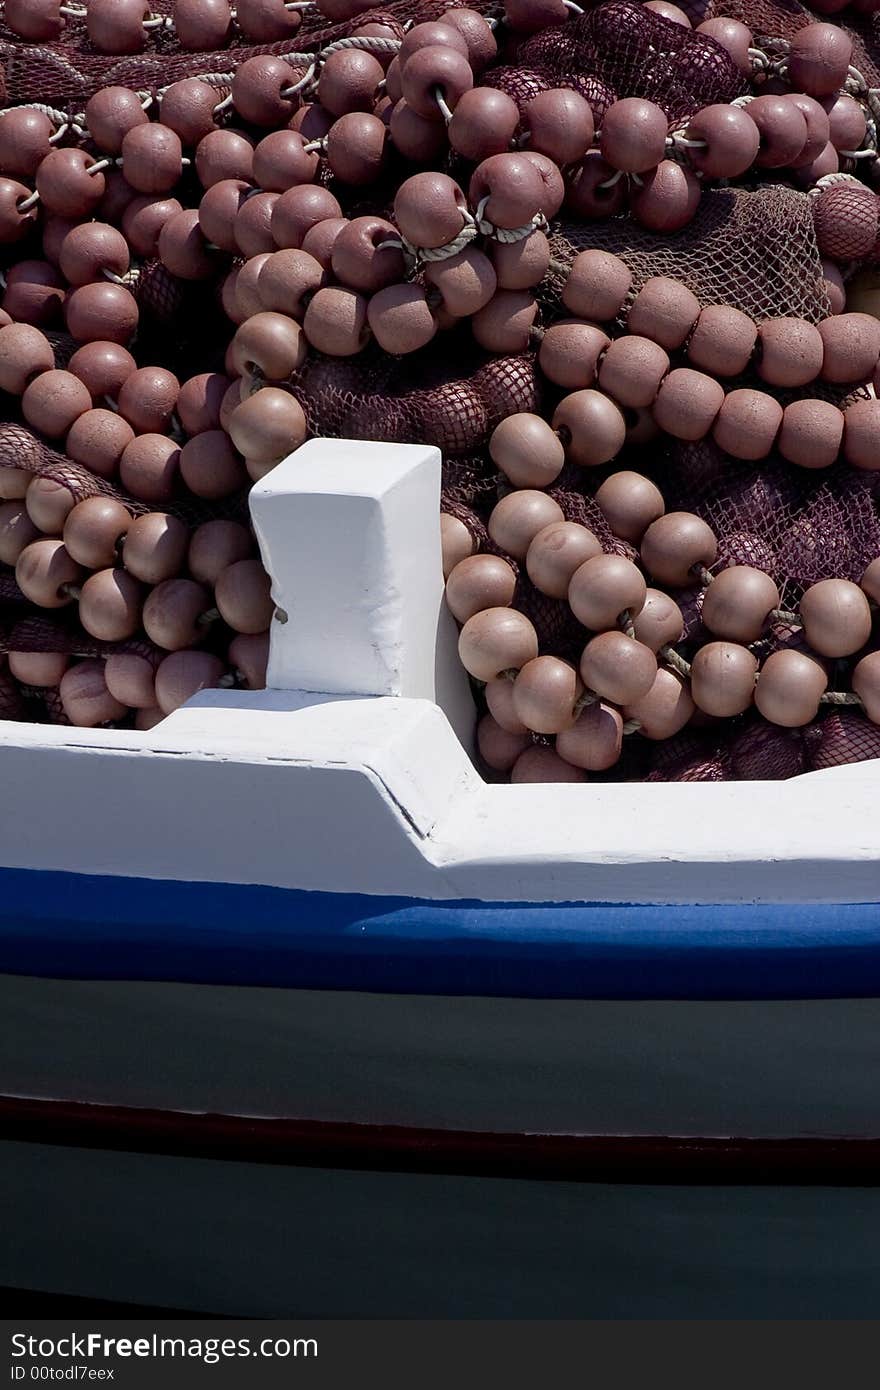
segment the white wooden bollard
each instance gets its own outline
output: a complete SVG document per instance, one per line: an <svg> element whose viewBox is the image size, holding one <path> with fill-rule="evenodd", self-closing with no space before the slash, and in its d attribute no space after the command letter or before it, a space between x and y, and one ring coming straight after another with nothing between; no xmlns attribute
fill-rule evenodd
<svg viewBox="0 0 880 1390"><path fill-rule="evenodd" d="M318 438L303 445L256 484L250 493L250 506L264 564L271 577L276 614L272 624L267 687L335 694L425 698L438 702L465 743L472 739L474 705L455 649L457 629L444 604L439 522L441 458L435 447Z"/></svg>

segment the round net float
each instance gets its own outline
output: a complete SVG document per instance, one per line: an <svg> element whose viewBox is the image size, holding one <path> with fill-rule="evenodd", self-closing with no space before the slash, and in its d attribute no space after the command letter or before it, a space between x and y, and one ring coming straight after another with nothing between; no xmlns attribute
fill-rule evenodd
<svg viewBox="0 0 880 1390"><path fill-rule="evenodd" d="M100 53L123 56L141 53L146 45L146 31L143 24L150 14L148 0L90 0L86 10L85 21L89 40Z"/></svg>
<svg viewBox="0 0 880 1390"><path fill-rule="evenodd" d="M510 772L520 755L533 745L529 731L513 732L500 725L491 714L487 714L477 723L476 738L476 745L480 756L485 764L494 771L502 773Z"/></svg>
<svg viewBox="0 0 880 1390"><path fill-rule="evenodd" d="M564 319L553 324L543 333L538 354L538 363L543 373L551 382L570 391L588 387L594 384L597 375L599 359L609 346L610 340L603 330L595 325L576 319Z"/></svg>
<svg viewBox="0 0 880 1390"><path fill-rule="evenodd" d="M589 559L602 554L601 543L588 528L572 521L552 522L537 533L530 542L525 558L527 572L535 588L546 595L558 599L567 598L571 579L577 569Z"/></svg>
<svg viewBox="0 0 880 1390"><path fill-rule="evenodd" d="M179 540L174 553L180 557L162 578L171 577L185 567L197 582L213 586L224 569L252 555L254 546L249 530L240 523L219 518L203 522L193 531L191 537L185 527L181 530L182 523L177 523Z"/></svg>
<svg viewBox="0 0 880 1390"><path fill-rule="evenodd" d="M138 730L148 731L164 720L165 716L158 706L135 710L134 728Z"/></svg>
<svg viewBox="0 0 880 1390"><path fill-rule="evenodd" d="M551 258L550 243L542 230L536 230L526 236L512 242L494 242L491 249L492 261L499 288L513 290L531 289L541 284L548 270Z"/></svg>
<svg viewBox="0 0 880 1390"><path fill-rule="evenodd" d="M874 723L880 723L880 653L874 652L861 658L856 664L852 673L852 688L863 704L867 717Z"/></svg>
<svg viewBox="0 0 880 1390"><path fill-rule="evenodd" d="M87 216L100 201L106 189L106 181L100 168L91 173L92 167L101 163L84 149L68 147L52 149L42 160L35 174L36 190L44 207L50 212L63 217L78 219Z"/></svg>
<svg viewBox="0 0 880 1390"><path fill-rule="evenodd" d="M123 384L136 369L137 365L131 353L122 344L105 340L94 340L77 349L69 361L68 369L85 384L95 402L101 402L108 396L115 400ZM0 372L2 372L2 330L0 330Z"/></svg>
<svg viewBox="0 0 880 1390"><path fill-rule="evenodd" d="M836 462L839 456L844 434L845 414L834 405L817 398L806 398L789 403L784 409L782 426L777 441L777 447L783 458L801 467L813 469L827 468Z"/></svg>
<svg viewBox="0 0 880 1390"><path fill-rule="evenodd" d="M551 748L534 745L522 751L513 767L509 778L512 784L537 783L582 783L588 781L585 772L567 762Z"/></svg>
<svg viewBox="0 0 880 1390"><path fill-rule="evenodd" d="M176 198L158 197L151 195L138 195L129 202L122 215L122 230L132 251L139 256L153 259L158 253L159 236L166 222L173 216L183 210L181 203Z"/></svg>
<svg viewBox="0 0 880 1390"><path fill-rule="evenodd" d="M251 317L263 311L265 307L260 294L259 279L263 267L268 261L271 253L261 253L247 261L236 270L232 271L226 281L223 300L228 317L237 324L242 324ZM230 286L229 278L235 277ZM230 308L226 307L231 299Z"/></svg>
<svg viewBox="0 0 880 1390"><path fill-rule="evenodd" d="M238 683L243 683L249 690L260 690L266 687L267 671L270 649L270 641L268 632L259 634L236 634L229 646L228 655L229 663L234 667Z"/></svg>
<svg viewBox="0 0 880 1390"><path fill-rule="evenodd" d="M84 629L100 641L117 642L131 637L139 630L143 595L141 585L123 569L107 568L89 576L83 583L79 598L79 619Z"/></svg>
<svg viewBox="0 0 880 1390"><path fill-rule="evenodd" d="M403 236L413 245L430 249L445 246L453 242L463 228L467 212L466 200L460 186L446 174L425 171L412 176L402 183L396 194L393 211L394 221Z"/></svg>
<svg viewBox="0 0 880 1390"><path fill-rule="evenodd" d="M627 97L613 103L604 114L599 137L599 148L603 157L613 168L628 173L643 173L656 167L664 159L669 122L664 110L654 103L638 97Z"/></svg>
<svg viewBox="0 0 880 1390"><path fill-rule="evenodd" d="M869 314L844 312L825 319L817 326L823 340L824 354L821 379L828 382L847 384L867 381L873 376L880 354L880 322Z"/></svg>
<svg viewBox="0 0 880 1390"><path fill-rule="evenodd" d="M592 109L583 96L569 88L551 88L534 96L525 107L522 118L527 148L545 155L561 168L578 162L592 146L595 128Z"/></svg>
<svg viewBox="0 0 880 1390"><path fill-rule="evenodd" d="M627 187L623 176L611 167L597 150L591 150L571 171L567 171L566 203L567 211L577 217L586 220L599 220L615 216L625 208L627 201Z"/></svg>
<svg viewBox="0 0 880 1390"><path fill-rule="evenodd" d="M431 163L436 161L447 149L447 132L442 124L419 115L402 98L395 102L391 110L389 124L391 142L399 154L416 163Z"/></svg>
<svg viewBox="0 0 880 1390"><path fill-rule="evenodd" d="M503 356L525 351L528 346L538 307L535 298L527 291L498 289L488 303L470 319L474 340L486 350Z"/></svg>
<svg viewBox="0 0 880 1390"><path fill-rule="evenodd" d="M304 441L307 431L305 416L299 402L287 392L275 387L266 387L238 404L229 416L228 429L232 442L243 458L261 463L275 464L292 452Z"/></svg>
<svg viewBox="0 0 880 1390"><path fill-rule="evenodd" d="M662 380L652 407L652 417L658 426L673 437L682 440L695 441L705 438L711 431L724 403L725 395L722 385L709 375L684 367L672 369Z"/></svg>
<svg viewBox="0 0 880 1390"><path fill-rule="evenodd" d="M255 372L268 381L284 381L297 371L305 359L307 346L302 327L292 318L274 311L263 311L252 316L239 326L232 341L232 362L239 374L251 374Z"/></svg>
<svg viewBox="0 0 880 1390"><path fill-rule="evenodd" d="M538 655L538 643L535 629L527 617L515 610L503 606L481 610L465 622L459 637L459 654L466 671L477 680L488 681L498 678L504 671L517 671Z"/></svg>
<svg viewBox="0 0 880 1390"><path fill-rule="evenodd" d="M93 222L75 225L67 234L61 243L59 257L59 269L71 286L77 286L103 279L107 272L119 276L125 275L129 269L130 263L129 247L124 236L115 228L104 223Z"/></svg>
<svg viewBox="0 0 880 1390"><path fill-rule="evenodd" d="M146 598L143 610L143 627L148 637L155 645L168 651L177 651L197 644L202 634L200 619L211 609L211 594L204 586L185 578L172 578L157 584Z"/></svg>
<svg viewBox="0 0 880 1390"><path fill-rule="evenodd" d="M496 504L489 518L488 525L489 535L500 549L519 560L524 559L531 543L538 533L553 522L558 522L564 519L562 510L554 500L545 493L532 489L522 489L510 493Z"/></svg>
<svg viewBox="0 0 880 1390"><path fill-rule="evenodd" d="M758 658L744 646L730 641L714 641L704 645L695 653L691 664L690 677L691 695L696 706L705 713L720 718L730 718L742 713L753 703L758 665Z"/></svg>
<svg viewBox="0 0 880 1390"><path fill-rule="evenodd" d="M167 194L180 181L183 152L180 138L174 130L158 121L146 124L137 124L124 135L121 146L122 166L126 181L141 194Z"/></svg>
<svg viewBox="0 0 880 1390"><path fill-rule="evenodd" d="M155 674L156 670L156 661L131 651L131 653L114 653L107 658L104 671L104 678L111 695L125 706L137 710L153 708L156 704Z"/></svg>
<svg viewBox="0 0 880 1390"><path fill-rule="evenodd" d="M119 465L119 476L123 488L134 497L144 502L160 504L170 501L174 494L179 473L180 445L170 437L155 432L136 436L123 452Z"/></svg>
<svg viewBox="0 0 880 1390"><path fill-rule="evenodd" d="M112 696L106 684L104 673L104 662L95 660L88 660L80 662L66 671L59 684L59 691L64 712L72 724L79 727L97 727L123 718L127 711L126 706Z"/></svg>
<svg viewBox="0 0 880 1390"><path fill-rule="evenodd" d="M179 212L172 213L163 224L158 236L157 249L160 261L172 275L184 280L202 280L210 278L215 270L215 254L211 250L201 230L198 211L194 209L184 209Z"/></svg>
<svg viewBox="0 0 880 1390"><path fill-rule="evenodd" d="M47 260L20 261L6 272L6 288L2 297L2 310L9 325L13 320L42 327L53 326L60 317L63 302L64 282L58 272Z"/></svg>
<svg viewBox="0 0 880 1390"><path fill-rule="evenodd" d="M665 503L659 488L648 478L629 470L623 470L610 474L595 492L595 499L602 510L614 534L633 543L638 543L649 525L665 513Z"/></svg>
<svg viewBox="0 0 880 1390"><path fill-rule="evenodd" d="M632 190L629 201L632 214L643 227L658 233L670 234L679 231L693 220L700 202L702 186L697 177L684 165L675 160L662 160L657 167L641 176L641 184Z"/></svg>
<svg viewBox="0 0 880 1390"><path fill-rule="evenodd" d="M179 42L185 50L201 51L219 48L225 46L232 24L232 13L228 0L173 0L172 17L175 33Z"/></svg>
<svg viewBox="0 0 880 1390"><path fill-rule="evenodd" d="M691 513L671 512L652 522L643 535L640 548L641 558L647 572L661 583L680 588L694 582L695 574L700 568L707 568L714 564L717 554L717 541L714 533L705 521Z"/></svg>
<svg viewBox="0 0 880 1390"><path fill-rule="evenodd" d="M738 178L753 166L760 147L760 132L746 109L727 104L714 104L703 108L690 117L685 132L686 139L695 143L687 147L689 160L694 170L706 178L715 179Z"/></svg>
<svg viewBox="0 0 880 1390"><path fill-rule="evenodd" d="M675 644L681 640L684 632L684 619L678 604L664 591L648 587L642 609L632 617L633 631L636 639L656 654L665 646Z"/></svg>
<svg viewBox="0 0 880 1390"><path fill-rule="evenodd" d="M63 446L67 456L101 478L112 478L118 470L121 458L134 438L134 431L125 419L111 410L88 410L72 423Z"/></svg>
<svg viewBox="0 0 880 1390"><path fill-rule="evenodd" d="M235 217L233 232L237 250L247 258L264 252L269 253L275 251L275 243L271 231L271 212L280 195L276 192L258 192L247 198Z"/></svg>
<svg viewBox="0 0 880 1390"><path fill-rule="evenodd" d="M430 309L424 289L416 284L399 284L388 286L372 295L367 306L367 321L374 338L382 349L401 355L415 352L427 345L437 332L438 324Z"/></svg>
<svg viewBox="0 0 880 1390"><path fill-rule="evenodd" d="M825 100L829 123L829 139L836 150L859 150L864 140L867 128L867 121L864 108L851 96L843 92L834 97L830 96Z"/></svg>
<svg viewBox="0 0 880 1390"><path fill-rule="evenodd" d="M47 652L9 651L8 656L9 673L23 684L41 688L50 688L58 686L69 664L69 657L63 653Z"/></svg>
<svg viewBox="0 0 880 1390"><path fill-rule="evenodd" d="M765 95L756 97L749 105L748 114L759 130L760 147L754 163L760 167L777 169L795 164L803 150L808 136L806 118L796 105L784 95Z"/></svg>
<svg viewBox="0 0 880 1390"><path fill-rule="evenodd" d="M49 341L39 329L30 325L12 323L0 328L0 389L12 395L22 395L33 380L55 368L55 357Z"/></svg>
<svg viewBox="0 0 880 1390"><path fill-rule="evenodd" d="M691 365L715 376L726 377L739 376L748 367L757 339L757 326L747 315L730 306L712 305L701 310L687 345L687 353Z"/></svg>
<svg viewBox="0 0 880 1390"><path fill-rule="evenodd" d="M484 252L470 246L455 255L439 261L427 262L424 272L426 282L440 294L445 311L455 317L469 317L487 306L499 285L493 263Z"/></svg>
<svg viewBox="0 0 880 1390"><path fill-rule="evenodd" d="M363 349L371 336L367 314L368 302L365 296L340 286L327 286L317 291L308 304L303 323L304 332L309 343L319 351L334 357L354 356Z"/></svg>
<svg viewBox="0 0 880 1390"><path fill-rule="evenodd" d="M201 690L216 687L227 668L218 656L207 651L175 651L165 657L155 672L155 689L156 701L163 714L168 715L184 704Z"/></svg>
<svg viewBox="0 0 880 1390"><path fill-rule="evenodd" d="M865 646L871 634L872 616L867 597L862 589L856 584L844 579L829 579L815 583L806 589L800 600L799 613L806 640L812 648L822 656L838 658L852 655Z"/></svg>
<svg viewBox="0 0 880 1390"><path fill-rule="evenodd" d="M220 373L200 373L182 383L177 397L176 412L183 428L189 436L220 428L220 408L225 394L231 383L230 378Z"/></svg>
<svg viewBox="0 0 880 1390"><path fill-rule="evenodd" d="M788 93L788 98L801 112L805 119L807 128L807 138L801 153L792 167L796 169L812 166L830 144L830 122L827 112L821 104L806 93Z"/></svg>
<svg viewBox="0 0 880 1390"><path fill-rule="evenodd" d="M22 551L32 542L40 538L41 530L32 520L25 506L20 501L10 500L0 503L0 563L14 567Z"/></svg>
<svg viewBox="0 0 880 1390"><path fill-rule="evenodd" d="M473 555L476 543L471 532L465 524L453 514L441 511L440 520L441 548L443 575L446 580L457 564Z"/></svg>
<svg viewBox="0 0 880 1390"><path fill-rule="evenodd" d="M58 439L66 435L75 420L92 406L91 395L82 381L71 372L53 369L44 372L32 380L22 395L22 411L29 424L51 439Z"/></svg>
<svg viewBox="0 0 880 1390"><path fill-rule="evenodd" d="M861 470L872 472L880 468L880 401L873 399L854 401L843 413L844 428L843 441L843 453L848 463Z"/></svg>
<svg viewBox="0 0 880 1390"><path fill-rule="evenodd" d="M862 589L872 603L880 603L880 558L870 562L864 571L859 582Z"/></svg>
<svg viewBox="0 0 880 1390"><path fill-rule="evenodd" d="M618 454L624 443L626 435L626 422L617 404L601 391L585 389L566 395L555 409L552 419L552 426L559 434L565 448L566 456L572 463L585 467L594 467L610 462Z"/></svg>
<svg viewBox="0 0 880 1390"><path fill-rule="evenodd" d="M823 339L817 328L803 320L790 317L782 317L765 321L759 325L756 364L757 373L767 384L788 388L807 385L818 377L822 369L824 352Z"/></svg>
<svg viewBox="0 0 880 1390"><path fill-rule="evenodd" d="M827 674L817 658L796 650L780 650L772 653L762 664L755 690L755 703L760 713L770 722L788 728L801 727L811 722L817 715L821 697L827 686Z"/></svg>
<svg viewBox="0 0 880 1390"><path fill-rule="evenodd" d="M185 567L190 534L184 523L174 516L154 510L131 521L126 533L121 553L125 568L137 579L150 584L158 584L176 577Z"/></svg>
<svg viewBox="0 0 880 1390"><path fill-rule="evenodd" d="M23 500L34 475L27 470L4 467L0 469L0 499L7 500Z"/></svg>
<svg viewBox="0 0 880 1390"><path fill-rule="evenodd" d="M647 588L644 577L636 565L622 556L604 554L589 558L572 575L568 591L568 600L575 617L588 629L598 632L617 627L621 615L628 612L631 617L640 612L646 598Z"/></svg>
<svg viewBox="0 0 880 1390"><path fill-rule="evenodd" d="M249 558L234 562L220 573L215 582L215 597L216 605L223 619L234 631L246 634L258 634L266 631L271 621L274 608L270 593L270 581L259 560Z"/></svg>
<svg viewBox="0 0 880 1390"><path fill-rule="evenodd" d="M327 162L335 176L350 187L364 187L373 183L382 173L388 153L388 130L384 121L373 113L350 112L335 121L327 136Z"/></svg>
<svg viewBox="0 0 880 1390"><path fill-rule="evenodd" d="M194 161L197 177L203 189L207 190L216 183L228 179L240 179L251 183L253 175L254 143L241 132L225 128L209 132L198 142L194 154Z"/></svg>
<svg viewBox="0 0 880 1390"><path fill-rule="evenodd" d="M664 376L669 370L670 363L667 353L650 339L631 334L611 342L599 366L598 385L621 405L632 407L646 407L654 402Z"/></svg>
<svg viewBox="0 0 880 1390"><path fill-rule="evenodd" d="M68 591L71 586L77 586L83 578L84 571L73 559L60 539L45 538L36 540L22 550L16 563L15 574L16 582L26 597L41 608L61 608L73 602L73 595Z"/></svg>
<svg viewBox="0 0 880 1390"><path fill-rule="evenodd" d="M68 487L47 477L34 477L28 488L25 503L27 512L36 527L45 535L61 536L67 518L75 503L75 498Z"/></svg>
<svg viewBox="0 0 880 1390"><path fill-rule="evenodd" d="M103 281L87 284L73 289L66 299L65 312L68 331L77 342L85 343L110 341L125 346L130 340L138 325L139 315L138 306L129 289L111 282Z"/></svg>
<svg viewBox="0 0 880 1390"><path fill-rule="evenodd" d="M780 598L777 586L768 574L749 566L735 565L719 572L707 587L702 601L702 620L706 627L716 636L735 642L747 644L758 640L764 632L773 610L780 607Z"/></svg>
<svg viewBox="0 0 880 1390"><path fill-rule="evenodd" d="M691 21L686 13L668 0L646 0L645 9L657 14L663 18L684 28L691 29Z"/></svg>
<svg viewBox="0 0 880 1390"><path fill-rule="evenodd" d="M161 121L176 133L185 147L194 148L207 135L218 129L214 113L217 102L217 94L214 88L197 77L180 79L164 90L161 99Z"/></svg>
<svg viewBox="0 0 880 1390"><path fill-rule="evenodd" d="M824 23L812 23L797 31L789 41L788 74L792 86L816 98L833 97L844 86L852 58L852 42L847 32L835 25Z"/></svg>
<svg viewBox="0 0 880 1390"><path fill-rule="evenodd" d="M513 683L513 711L526 727L536 733L549 735L558 734L574 724L576 717L575 706L584 690L577 672L569 663L554 656L538 656L524 665L518 673Z"/></svg>
<svg viewBox="0 0 880 1390"><path fill-rule="evenodd" d="M558 477L565 460L564 449L557 435L542 417L528 412L521 412L509 416L496 427L489 441L490 454L497 467L516 488L546 488Z"/></svg>
<svg viewBox="0 0 880 1390"><path fill-rule="evenodd" d="M113 566L117 561L122 541L132 524L132 515L121 502L109 497L95 496L83 499L71 508L64 521L63 538L66 549L74 561L88 569L99 570Z"/></svg>
<svg viewBox="0 0 880 1390"><path fill-rule="evenodd" d="M137 369L126 378L118 393L118 411L137 433L164 433L169 427L177 402L180 390L180 383L174 374L161 367L143 367Z"/></svg>
<svg viewBox="0 0 880 1390"><path fill-rule="evenodd" d="M650 690L639 699L625 704L622 711L624 718L638 723L640 736L652 741L661 741L676 736L690 721L696 709L688 683L682 675L664 666L659 666Z"/></svg>
<svg viewBox="0 0 880 1390"><path fill-rule="evenodd" d="M618 762L622 753L623 718L619 710L612 705L602 701L596 701L582 708L573 725L559 733L556 740L556 752L567 762L586 771L606 771Z"/></svg>
<svg viewBox="0 0 880 1390"><path fill-rule="evenodd" d="M544 155L525 148L522 152L524 156L537 170L542 180L543 192L535 215L548 221L556 216L562 206L566 193L566 186L560 170L555 163ZM494 235L500 235L497 229Z"/></svg>
<svg viewBox="0 0 880 1390"><path fill-rule="evenodd" d="M290 40L301 25L303 15L298 11L289 9L283 0L235 0L236 24L251 43L268 44Z"/></svg>
<svg viewBox="0 0 880 1390"><path fill-rule="evenodd" d="M4 7L4 21L15 34L24 39L34 42L45 43L59 39L64 23L64 19L61 13L61 0L6 0Z"/></svg>
<svg viewBox="0 0 880 1390"><path fill-rule="evenodd" d="M700 304L695 295L683 284L667 276L653 276L646 281L634 299L627 318L627 327L629 332L651 340L667 351L673 351L682 347L695 325L700 314Z"/></svg>
<svg viewBox="0 0 880 1390"><path fill-rule="evenodd" d="M648 647L619 631L601 632L588 643L580 658L579 671L586 688L606 700L618 705L625 705L641 699L650 689L656 676L657 664L655 655Z"/></svg>
<svg viewBox="0 0 880 1390"><path fill-rule="evenodd" d="M605 322L614 318L619 312L630 290L633 276L626 264L617 257L601 250L591 249L575 255L562 292L562 302L568 311L580 318Z"/></svg>
<svg viewBox="0 0 880 1390"><path fill-rule="evenodd" d="M198 211L200 228L206 239L222 250L233 253L238 250L235 234L236 217L252 187L243 180L237 179L225 179L217 182L205 191L200 201Z"/></svg>
<svg viewBox="0 0 880 1390"><path fill-rule="evenodd" d="M285 249L271 254L260 266L257 278L257 288L263 309L283 312L301 323L310 297L327 282L326 267L320 260L305 250ZM340 219L337 233L349 225ZM331 258L338 233L329 249ZM323 222L319 227L329 225Z"/></svg>
<svg viewBox="0 0 880 1390"><path fill-rule="evenodd" d="M516 575L511 565L499 556L481 554L463 558L452 570L446 583L446 602L454 617L463 624L476 614L487 609L501 609L512 603L516 587Z"/></svg>
<svg viewBox="0 0 880 1390"><path fill-rule="evenodd" d="M219 429L200 433L185 443L180 450L179 465L182 481L194 496L214 501L231 496L247 484L247 474L242 460L225 432Z"/></svg>
<svg viewBox="0 0 880 1390"><path fill-rule="evenodd" d="M508 733L521 735L529 732L528 726L517 715L513 700L514 682L502 676L486 683L484 694L489 713L497 724Z"/></svg>
<svg viewBox="0 0 880 1390"><path fill-rule="evenodd" d="M712 429L712 435L720 449L738 459L759 460L766 458L773 448L782 423L784 409L775 398L766 393L748 388L742 388L726 393Z"/></svg>

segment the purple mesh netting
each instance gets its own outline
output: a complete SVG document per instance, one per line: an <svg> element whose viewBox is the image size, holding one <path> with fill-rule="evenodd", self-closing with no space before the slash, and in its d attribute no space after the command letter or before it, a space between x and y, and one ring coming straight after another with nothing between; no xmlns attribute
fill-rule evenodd
<svg viewBox="0 0 880 1390"><path fill-rule="evenodd" d="M573 72L595 75L620 97L639 96L655 101L674 122L711 103L730 102L747 91L747 85L728 52L708 36L693 32L627 0L611 0L555 29L546 30L519 46L518 61L544 76L553 85L562 85Z"/></svg>

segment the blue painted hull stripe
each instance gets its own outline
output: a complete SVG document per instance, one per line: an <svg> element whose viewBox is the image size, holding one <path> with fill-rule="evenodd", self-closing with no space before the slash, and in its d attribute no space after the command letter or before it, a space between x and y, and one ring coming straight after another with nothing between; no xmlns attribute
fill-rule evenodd
<svg viewBox="0 0 880 1390"><path fill-rule="evenodd" d="M300 891L259 886L185 882L0 869L0 972L62 978L150 980L410 993L558 998L812 998L880 996L880 904L625 905L456 902Z"/></svg>

